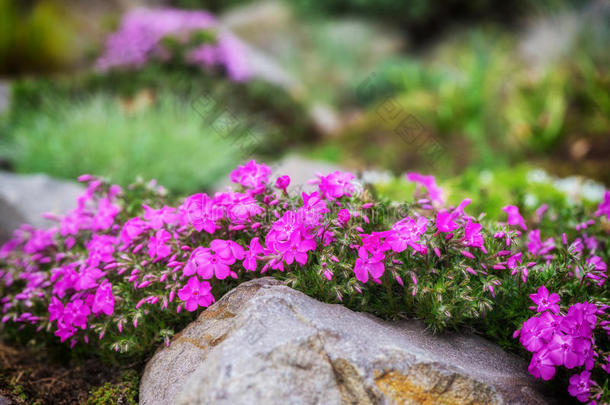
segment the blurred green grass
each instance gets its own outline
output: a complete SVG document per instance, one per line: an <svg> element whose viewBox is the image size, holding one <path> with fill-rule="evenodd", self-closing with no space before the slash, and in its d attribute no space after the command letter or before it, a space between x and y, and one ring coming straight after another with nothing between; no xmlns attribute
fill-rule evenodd
<svg viewBox="0 0 610 405"><path fill-rule="evenodd" d="M241 152L238 147L230 144L229 130L216 129L204 124L206 117L199 115L187 101L167 92L156 95L150 102L144 95L130 107L127 101L108 94L97 94L82 98L77 101L52 97L44 98L37 109L21 111L8 127L10 146L13 152L13 162L17 172L44 172L54 176L73 179L84 172L108 177L113 181L123 185L129 184L138 176L157 179L161 184L174 191L184 192L209 188L229 171L239 159Z"/></svg>

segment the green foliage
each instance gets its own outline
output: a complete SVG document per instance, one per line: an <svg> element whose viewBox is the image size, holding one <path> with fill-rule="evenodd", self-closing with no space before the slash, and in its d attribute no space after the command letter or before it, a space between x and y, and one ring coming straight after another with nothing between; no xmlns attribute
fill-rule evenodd
<svg viewBox="0 0 610 405"><path fill-rule="evenodd" d="M107 382L102 386L91 390L89 397L87 400L87 405L114 405L118 404L125 405L137 405L138 399L139 376L135 371L131 370L121 374L118 382Z"/></svg>
<svg viewBox="0 0 610 405"><path fill-rule="evenodd" d="M74 178L83 173L104 174L119 184L126 185L136 176L152 177L167 185L171 190L184 191L210 187L218 178L226 173L240 155L240 151L229 144L231 135L229 130L217 130L205 125L205 120L212 117L201 116L188 103L169 94L160 94L157 100L149 100L145 94L140 98L142 106L137 107L138 99L134 101L133 111L124 101L105 95L92 96L75 103L49 97L45 99L37 110L22 112L9 128L10 136L14 144L16 170L22 172L44 172L57 177Z"/></svg>
<svg viewBox="0 0 610 405"><path fill-rule="evenodd" d="M0 158L11 162L18 172L43 171L56 176L71 178L86 172L102 174L125 186L138 175L147 178L155 178L173 191L184 192L210 187L236 161L254 153L265 156L275 156L284 149L305 141L311 129L304 111L288 94L270 85L256 81L243 84L232 83L223 78L181 66L160 66L154 64L138 72L112 72L106 75L88 74L49 79L21 80L12 85L11 111L0 124Z"/></svg>
<svg viewBox="0 0 610 405"><path fill-rule="evenodd" d="M475 29L444 42L424 58L404 58L384 62L369 79L355 85L358 102L369 110L363 121L346 132L341 140L350 153L349 157L396 171L427 165L433 166L436 172L454 173L472 165L475 169L500 167L528 159L556 159L555 166L560 169L570 160L571 171L608 182L606 159L601 157L607 150L606 136L610 127L606 112L610 105L607 99L609 86L607 65L597 62L599 58L574 49L574 54L546 66L535 66L520 55L516 39L500 31ZM440 159L429 160L418 145L425 140L443 145ZM414 116L422 130L412 130L406 138L397 131L406 115ZM398 108L393 114L401 116L395 119L382 111L389 99ZM587 147L584 156L574 152L571 145L578 139Z"/></svg>
<svg viewBox="0 0 610 405"><path fill-rule="evenodd" d="M0 75L4 74L21 73L25 71L47 71L66 66L74 62L77 45L76 24L70 18L66 18L66 11L60 2L51 0L20 2L9 0L0 0ZM61 25L58 21L62 21Z"/></svg>

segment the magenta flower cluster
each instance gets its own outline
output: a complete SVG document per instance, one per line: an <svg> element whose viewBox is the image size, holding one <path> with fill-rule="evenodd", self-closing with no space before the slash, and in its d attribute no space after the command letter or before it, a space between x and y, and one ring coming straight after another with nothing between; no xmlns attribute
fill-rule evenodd
<svg viewBox="0 0 610 405"><path fill-rule="evenodd" d="M238 81L248 80L252 73L247 59L245 45L235 36L226 30L221 29L215 17L206 11L195 11L172 9L155 9L139 8L130 11L125 15L118 30L107 38L103 55L97 60L97 66L103 70L118 68L139 68L152 60L165 61L171 58L173 50L163 46L163 39L170 38L183 44L185 49L184 62L190 64L207 68L219 66L225 69L231 79ZM201 31L213 33L216 37L215 42L192 45L193 34Z"/></svg>
<svg viewBox="0 0 610 405"><path fill-rule="evenodd" d="M514 337L519 336L520 343L533 354L529 367L529 372L537 378L549 380L555 376L556 368L562 366L571 370L577 368L583 369L582 373L573 375L570 380L569 393L580 401L595 404L602 394L599 385L591 379L591 372L598 361L600 367L609 372L609 356L596 348L594 333L596 327L610 333L610 324L607 305L600 307L587 302L572 304L564 314L560 312L560 296L554 292L550 294L547 288L543 285L529 298L537 305L531 308L536 310L538 314L524 322L522 328L516 331Z"/></svg>
<svg viewBox="0 0 610 405"><path fill-rule="evenodd" d="M116 351L129 352L130 337L150 331L153 341L169 343L173 330L155 327L211 305L224 291L242 281L270 273L294 282L296 276L319 277L314 284L337 302L350 293L350 301L367 300L366 294L387 294L387 306L398 312L411 301L417 313L426 307L439 328L472 319L478 320L509 292L529 292L538 314L525 322L519 331L520 343L533 354L529 372L538 378L552 379L558 367L582 370L572 378L569 390L579 399L596 400L602 386L590 379L602 370L610 371L608 355L599 340L609 334L608 299L574 299L563 313L560 297L536 280L558 279L573 291L603 291L607 277L607 243L599 236L608 211L609 191L585 229L580 221L561 236L547 234L540 221L550 207L537 211L536 220L528 222L516 206L505 206L506 222L485 225L465 211L472 202L467 198L456 206L446 206L444 194L433 177L410 172L406 178L417 183L416 202L406 208L374 199L351 173L318 174L312 190L291 197L289 176L274 177L270 167L251 160L229 174L238 190L228 189L214 194L196 193L172 205L154 184L122 189L85 174L79 180L88 184L75 209L57 220L59 225L46 231L23 225L0 250L0 307L3 323L47 331L70 344L103 342Z"/></svg>

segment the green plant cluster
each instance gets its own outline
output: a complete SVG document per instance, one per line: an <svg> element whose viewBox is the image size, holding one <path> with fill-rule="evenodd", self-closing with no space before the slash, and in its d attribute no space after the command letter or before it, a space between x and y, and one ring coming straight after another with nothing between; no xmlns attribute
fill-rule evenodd
<svg viewBox="0 0 610 405"><path fill-rule="evenodd" d="M577 44L570 53L554 62L537 66L520 55L516 38L490 29L475 29L445 42L422 58L403 58L385 62L366 79L354 85L356 100L367 109L364 119L344 132L340 143L352 159L397 171L430 165L438 171L454 173L470 166L480 169L512 164L528 159L550 165L555 170L577 172L608 183L607 136L610 126L610 114L608 66L600 52L585 51L603 40L583 32L576 44L591 43L588 49ZM442 146L442 159L430 161L419 146L433 141ZM402 119L410 115L419 123L416 129L400 131ZM392 117L387 111L394 108ZM604 38L604 33L594 36Z"/></svg>
<svg viewBox="0 0 610 405"><path fill-rule="evenodd" d="M310 128L302 108L284 92L264 83L255 81L245 84L235 84L213 76L206 76L185 67L152 65L139 72L115 72L104 75L86 74L70 78L39 79L18 81L12 85L11 110L0 125L0 159L18 172L44 172L53 176L72 179L83 173L104 174L117 183L126 185L137 176L156 179L175 193L211 188L242 157L253 153L275 156L290 145L304 141ZM289 130L294 135L290 138L283 136Z"/></svg>
<svg viewBox="0 0 610 405"><path fill-rule="evenodd" d="M123 373L119 378L119 382L106 382L104 385L91 390L90 394L87 400L87 405L138 405L138 398L139 376L135 371L130 370Z"/></svg>

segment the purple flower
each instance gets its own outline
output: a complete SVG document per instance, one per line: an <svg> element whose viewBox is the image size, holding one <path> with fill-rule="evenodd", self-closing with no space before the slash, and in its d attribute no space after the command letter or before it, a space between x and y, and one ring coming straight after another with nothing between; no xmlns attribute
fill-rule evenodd
<svg viewBox="0 0 610 405"><path fill-rule="evenodd" d="M318 179L310 182L313 184L317 184L322 197L328 200L334 200L346 196L350 196L356 191L353 181L355 177L352 173L336 171L325 176L317 173Z"/></svg>
<svg viewBox="0 0 610 405"><path fill-rule="evenodd" d="M230 272L230 267L237 259L242 260L245 256L244 248L232 241L218 240L211 241L210 248L199 247L192 252L183 272L186 277L196 273L204 279L209 279L215 276L216 278L221 280L226 278Z"/></svg>
<svg viewBox="0 0 610 405"><path fill-rule="evenodd" d="M384 265L385 255L380 251L371 254L365 247L360 247L358 251L358 257L355 264L354 271L356 277L360 282L365 283L369 280L369 275L375 280L379 280L382 276L385 269Z"/></svg>
<svg viewBox="0 0 610 405"><path fill-rule="evenodd" d="M555 333L552 338L547 347L548 355L555 365L559 366L562 365L569 369L583 365L585 360L584 353L590 343L591 342L584 339L579 339L572 336L561 333Z"/></svg>
<svg viewBox="0 0 610 405"><path fill-rule="evenodd" d="M481 234L482 225L477 223L473 223L469 217L464 229L464 235L463 242L466 246L479 248L484 250L484 242L483 238Z"/></svg>
<svg viewBox="0 0 610 405"><path fill-rule="evenodd" d="M555 366L553 362L549 357L547 353L543 351L535 353L532 358L530 364L528 368L529 372L536 378L541 378L546 381L551 380L554 376L556 371Z"/></svg>
<svg viewBox="0 0 610 405"><path fill-rule="evenodd" d="M546 241L542 242L539 228L538 230L533 230L528 233L528 240L527 247L530 253L535 256L542 256L548 254L555 246L553 238L548 238Z"/></svg>
<svg viewBox="0 0 610 405"><path fill-rule="evenodd" d="M569 392L571 396L575 397L581 402L586 402L589 398L590 393L590 389L594 382L590 379L591 373L585 370L578 374L573 375L569 381L568 393Z"/></svg>
<svg viewBox="0 0 610 405"><path fill-rule="evenodd" d="M454 214L446 210L441 210L437 213L436 220L436 226L439 232L450 232L460 227L454 222L455 216Z"/></svg>
<svg viewBox="0 0 610 405"><path fill-rule="evenodd" d="M90 289L91 288L97 287L98 284L96 280L105 275L104 271L94 267L87 267L82 269L78 274L78 277L74 285L74 287L77 291Z"/></svg>
<svg viewBox="0 0 610 405"><path fill-rule="evenodd" d="M115 300L112 291L112 284L106 280L97 288L94 298L92 307L92 311L94 314L98 314L102 312L110 317L114 312L114 308Z"/></svg>
<svg viewBox="0 0 610 405"><path fill-rule="evenodd" d="M126 246L130 245L146 228L147 226L146 222L139 218L138 216L127 221L123 227L120 233L120 239L122 243Z"/></svg>
<svg viewBox="0 0 610 405"><path fill-rule="evenodd" d="M104 197L99 200L98 204L98 208L97 212L92 219L91 224L91 228L95 231L99 231L106 230L111 227L114 223L114 218L120 212L120 207L113 205L109 197Z"/></svg>
<svg viewBox="0 0 610 405"><path fill-rule="evenodd" d="M257 164L255 160L252 160L242 166L240 166L229 175L232 182L239 184L250 191L253 194L257 194L263 191L266 185L269 181L269 178L271 174L271 168L264 164Z"/></svg>
<svg viewBox="0 0 610 405"><path fill-rule="evenodd" d="M148 245L148 253L151 259L161 259L166 257L171 254L171 246L166 243L172 239L171 235L167 230L159 229L154 236L150 237Z"/></svg>
<svg viewBox="0 0 610 405"><path fill-rule="evenodd" d="M555 293L549 294L548 289L543 285L539 287L539 288L536 294L530 294L529 296L532 301L537 305L537 312L543 312L549 310L558 315L560 309L558 304L560 300L560 296Z"/></svg>
<svg viewBox="0 0 610 405"><path fill-rule="evenodd" d="M338 219L341 224L344 225L348 223L351 217L348 209L342 209L338 211L337 217Z"/></svg>
<svg viewBox="0 0 610 405"><path fill-rule="evenodd" d="M243 261L243 266L246 270L251 271L256 271L257 267L257 255L263 253L263 249L259 241L259 237L251 238L248 251L245 253L245 257Z"/></svg>
<svg viewBox="0 0 610 405"><path fill-rule="evenodd" d="M283 270L283 261L290 265L296 260L299 264L304 265L307 260L307 251L316 249L317 245L314 239L315 228L320 212L316 210L317 204L314 204L308 207L304 206L298 212L290 211L285 212L282 217L272 224L272 226L265 239L265 254L270 255L276 255L280 260L272 267Z"/></svg>
<svg viewBox="0 0 610 405"><path fill-rule="evenodd" d="M109 235L102 235L94 234L87 245L87 249L89 250L89 255L87 263L90 267L97 267L101 263L109 263L114 261L113 255L115 250L116 238Z"/></svg>
<svg viewBox="0 0 610 405"><path fill-rule="evenodd" d="M241 224L245 223L254 217L261 214L264 210L258 203L255 198L250 195L238 193L231 193L230 197L230 201L226 201L225 204L227 216L233 224Z"/></svg>
<svg viewBox="0 0 610 405"><path fill-rule="evenodd" d="M291 179L288 175L285 175L278 177L275 184L276 188L277 188L286 192L287 189L290 184Z"/></svg>
<svg viewBox="0 0 610 405"><path fill-rule="evenodd" d="M181 42L185 48L185 62L204 67L219 65L224 67L231 78L236 81L242 81L248 79L252 74L246 46L236 37L226 30L221 30L216 34L218 38L217 43L213 44L191 45L190 39L192 35L203 30L218 30L218 24L212 15L204 11L192 11L173 9L154 9L138 8L127 13L124 17L118 30L107 38L104 55L97 60L97 66L102 70L120 67L131 68L138 68L153 59L165 61L172 57L171 50L163 46L162 40L169 36Z"/></svg>
<svg viewBox="0 0 610 405"><path fill-rule="evenodd" d="M409 217L405 217L393 225L386 240L393 251L398 253L404 251L409 246L419 252L426 249L424 245L419 243L421 235L423 235L426 231L428 220L424 217L420 217L416 220Z"/></svg>
<svg viewBox="0 0 610 405"><path fill-rule="evenodd" d="M606 215L606 219L610 219L610 190L606 190L604 194L603 200L599 205L597 211L595 212L595 216L598 217L604 215Z"/></svg>
<svg viewBox="0 0 610 405"><path fill-rule="evenodd" d="M529 352L537 352L545 348L549 341L551 340L559 326L559 318L550 313L546 312L541 316L536 316L529 319L522 326L520 337L520 342Z"/></svg>
<svg viewBox="0 0 610 405"><path fill-rule="evenodd" d="M178 291L178 297L183 301L185 301L185 308L191 312L196 310L200 306L207 307L216 301L211 293L211 286L209 282L205 281L200 282L196 275L188 279L188 283Z"/></svg>
<svg viewBox="0 0 610 405"><path fill-rule="evenodd" d="M143 218L148 222L148 226L153 229L160 229L165 224L169 225L175 223L177 219L176 213L176 209L172 207L165 206L160 209L154 209L150 207L145 204L142 205L145 211Z"/></svg>
<svg viewBox="0 0 610 405"><path fill-rule="evenodd" d="M432 202L437 204L442 207L444 204L443 190L437 186L436 181L434 176L430 175L424 175L415 172L411 172L406 174L406 178L410 181L417 183L419 190L419 186L424 186L426 189L429 197Z"/></svg>
<svg viewBox="0 0 610 405"><path fill-rule="evenodd" d="M214 204L212 199L206 193L201 193L190 196L185 200L184 205L188 221L199 233L203 230L211 234L215 232L216 228L216 222L222 218L222 210L217 208Z"/></svg>
<svg viewBox="0 0 610 405"><path fill-rule="evenodd" d="M524 220L519 211L518 207L513 205L508 205L504 207L503 206L502 210L507 213L508 217L507 221L508 225L516 226L520 226L524 230L528 230Z"/></svg>

